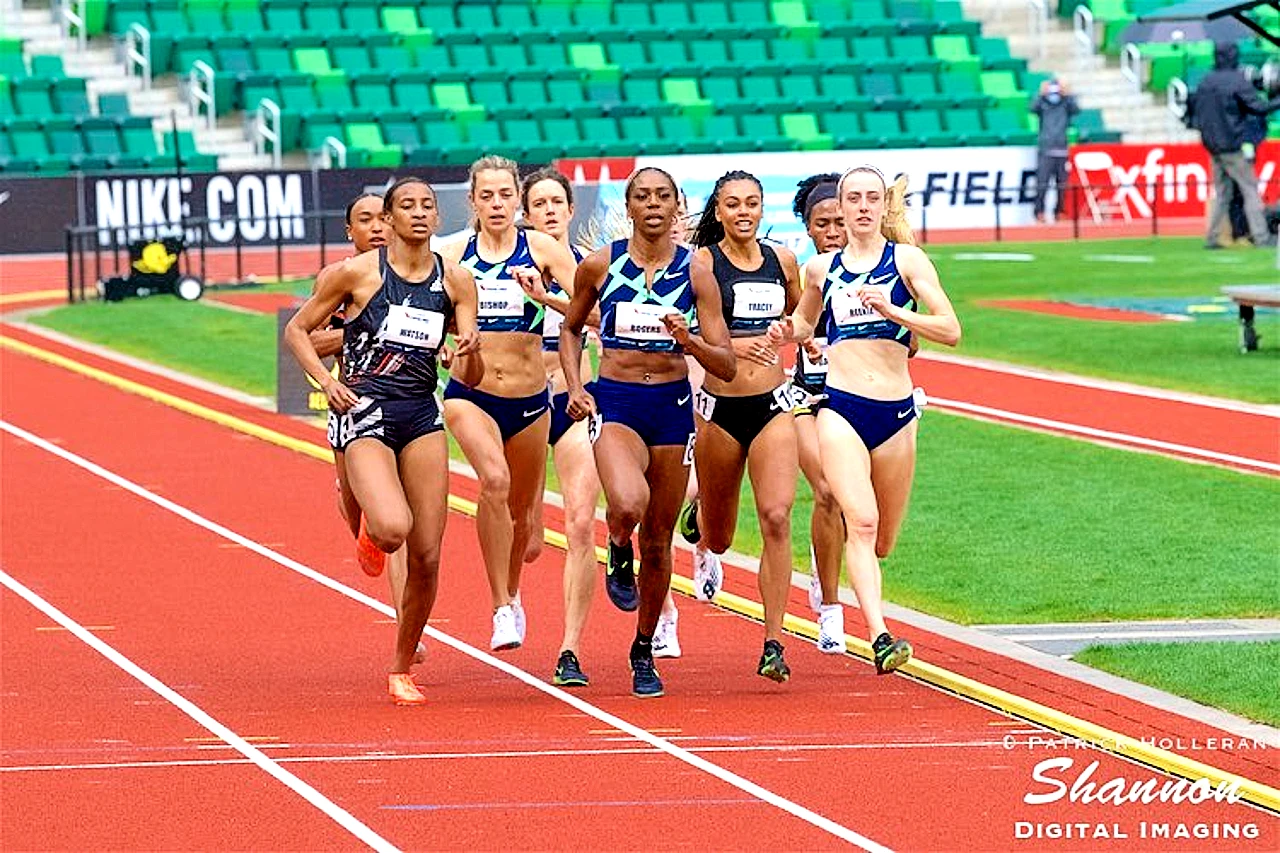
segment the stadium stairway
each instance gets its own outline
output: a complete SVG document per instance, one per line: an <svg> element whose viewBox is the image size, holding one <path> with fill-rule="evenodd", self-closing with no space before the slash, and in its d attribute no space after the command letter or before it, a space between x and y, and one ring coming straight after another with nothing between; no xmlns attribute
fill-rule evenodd
<svg viewBox="0 0 1280 853"><path fill-rule="evenodd" d="M1198 142L1198 134L1186 128L1168 110L1161 96L1138 89L1121 74L1118 62L1099 52L1084 54L1076 42L1070 19L1053 14L1054 0L1045 0L1051 6L1043 37L1031 33L1026 0L961 0L966 16L981 21L984 33L1007 38L1012 52L1027 59L1030 70L1060 75L1068 84L1084 109L1100 109L1107 127L1121 132L1125 142Z"/></svg>
<svg viewBox="0 0 1280 853"><path fill-rule="evenodd" d="M83 51L75 38L65 35L47 2L32 3L1 0L4 4L3 31L8 36L23 39L23 51L29 56L60 56L66 76L84 78L89 103L101 115L107 114L105 98L127 97L129 115L151 118L154 130L163 139L175 131L183 135L199 154L217 157L218 168L229 171L271 168L271 156L255 153L253 143L247 138L243 123L232 116L221 117L215 127L209 128L194 118L176 78L170 76L154 79L151 89L144 89L141 78L129 74L118 46L108 37L89 38Z"/></svg>

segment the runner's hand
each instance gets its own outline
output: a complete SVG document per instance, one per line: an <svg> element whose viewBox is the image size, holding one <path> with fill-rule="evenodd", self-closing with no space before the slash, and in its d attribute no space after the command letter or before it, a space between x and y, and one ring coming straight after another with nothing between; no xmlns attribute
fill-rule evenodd
<svg viewBox="0 0 1280 853"><path fill-rule="evenodd" d="M794 339L794 324L790 317L786 317L782 319L774 321L770 324L766 334L766 338L769 344L775 348L777 348Z"/></svg>
<svg viewBox="0 0 1280 853"><path fill-rule="evenodd" d="M810 360L816 364L821 362L824 356L822 349L811 336L810 338L803 342L801 344Z"/></svg>
<svg viewBox="0 0 1280 853"><path fill-rule="evenodd" d="M508 268L514 279L531 298L540 303L544 303L548 293L546 289L542 274L538 269L527 266Z"/></svg>
<svg viewBox="0 0 1280 853"><path fill-rule="evenodd" d="M460 334L455 337L455 347L453 353L453 358L456 358L473 354L480 349L480 337L478 331L472 331L465 334Z"/></svg>
<svg viewBox="0 0 1280 853"><path fill-rule="evenodd" d="M446 344L441 344L438 354L439 362L440 366L447 370L451 368L454 360L455 352Z"/></svg>
<svg viewBox="0 0 1280 853"><path fill-rule="evenodd" d="M897 320L897 307L890 302L887 293L883 288L867 286L858 287L857 296L864 306L870 308L889 320Z"/></svg>
<svg viewBox="0 0 1280 853"><path fill-rule="evenodd" d="M352 390L336 379L331 378L321 386L326 395L328 403L330 409L340 414L345 413L357 403L359 398Z"/></svg>
<svg viewBox="0 0 1280 853"><path fill-rule="evenodd" d="M584 390L570 394L566 410L568 415L576 421L595 416L597 410L595 401L592 395Z"/></svg>
<svg viewBox="0 0 1280 853"><path fill-rule="evenodd" d="M767 337L758 337L750 339L740 339L734 342L734 350L737 357L768 367L775 366L778 362L777 349L769 343Z"/></svg>
<svg viewBox="0 0 1280 853"><path fill-rule="evenodd" d="M688 345L690 338L690 331L686 318L676 310L662 316L662 321L668 332L681 346Z"/></svg>

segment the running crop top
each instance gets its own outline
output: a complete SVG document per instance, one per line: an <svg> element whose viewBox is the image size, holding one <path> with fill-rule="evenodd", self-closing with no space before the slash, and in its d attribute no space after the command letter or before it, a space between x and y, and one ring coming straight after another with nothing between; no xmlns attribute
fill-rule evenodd
<svg viewBox="0 0 1280 853"><path fill-rule="evenodd" d="M542 335L545 308L527 296L517 281L507 272L509 268L522 266L537 269L524 229L517 231L516 247L506 260L495 263L487 262L478 255L477 243L478 235L473 235L468 241L460 260L460 265L472 272L476 282L478 298L478 329L483 332L524 332Z"/></svg>
<svg viewBox="0 0 1280 853"><path fill-rule="evenodd" d="M910 337L909 330L867 307L857 298L856 291L860 286L867 285L885 289L892 305L914 310L915 301L898 271L895 259L895 242L886 242L883 253L876 267L869 272L853 273L844 268L842 251L836 253L823 284L823 306L828 313L826 331L829 346L845 339L889 339L909 347Z"/></svg>
<svg viewBox="0 0 1280 853"><path fill-rule="evenodd" d="M762 335L767 331L770 323L784 316L786 305L786 278L775 251L767 245L760 244L764 263L755 271L745 271L735 266L717 244L709 247L713 260L713 269L721 294L723 314L731 336L738 337Z"/></svg>
<svg viewBox="0 0 1280 853"><path fill-rule="evenodd" d="M549 352L557 352L559 348L559 336L564 317L560 312L546 307L542 330L543 342L543 350ZM560 294L565 292L558 282L553 279L547 288L549 293ZM576 262L581 262L586 255L576 246L571 245L570 248Z"/></svg>
<svg viewBox="0 0 1280 853"><path fill-rule="evenodd" d="M654 352L679 353L683 351L667 331L661 320L662 315L674 312L682 314L692 329L695 321L695 298L690 277L691 250L678 244L670 265L655 272L651 288L646 286L644 269L635 264L627 250L628 240L620 239L610 244L610 264L600 291L601 339L604 348L627 349Z"/></svg>
<svg viewBox="0 0 1280 853"><path fill-rule="evenodd" d="M433 273L421 282L409 282L400 277L387 262L386 248L379 248L379 263L382 285L359 314L343 326L343 373L346 383L358 394L383 399L403 399L430 396L437 387L436 357L453 314L453 305L444 285L444 260L436 253Z"/></svg>

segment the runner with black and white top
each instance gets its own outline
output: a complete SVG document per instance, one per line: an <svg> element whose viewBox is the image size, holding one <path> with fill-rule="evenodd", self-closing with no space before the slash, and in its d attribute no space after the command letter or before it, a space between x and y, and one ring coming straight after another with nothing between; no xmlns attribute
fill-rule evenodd
<svg viewBox="0 0 1280 853"><path fill-rule="evenodd" d="M388 689L396 704L422 704L426 700L409 675L415 652L435 599L447 505L448 451L436 398L436 361L451 322L457 326L457 356L472 354L479 345L476 289L469 273L431 251L430 240L440 221L433 189L421 179L405 178L391 186L382 205L392 231L387 248L350 259L328 275L286 327L285 339L301 366L323 388L334 416L329 435L333 448L344 451L348 478L373 543L388 554L408 545L408 571L398 622L396 651ZM328 373L309 337L341 306L345 311L342 382Z"/></svg>

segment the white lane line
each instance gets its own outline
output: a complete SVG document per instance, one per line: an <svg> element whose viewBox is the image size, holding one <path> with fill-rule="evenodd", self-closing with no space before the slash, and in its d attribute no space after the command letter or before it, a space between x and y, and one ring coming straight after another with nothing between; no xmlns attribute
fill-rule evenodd
<svg viewBox="0 0 1280 853"><path fill-rule="evenodd" d="M1000 635L1018 642L1058 641L1075 640L1100 640L1104 641L1136 639L1204 639L1220 637L1254 638L1261 639L1275 636L1275 632L1265 632L1254 630L1234 629L1236 630L1208 630L1166 631L1152 630L1086 631L1047 633L1012 633Z"/></svg>
<svg viewBox="0 0 1280 853"><path fill-rule="evenodd" d="M1244 414L1275 418L1280 417L1280 405L1254 403L1164 389L1113 380L1100 379L1043 368L1017 365L998 361L931 350L922 351L915 357L922 360L954 365L989 372L1033 379L1048 383L1055 383L1218 409Z"/></svg>
<svg viewBox="0 0 1280 853"><path fill-rule="evenodd" d="M995 252L965 253L961 252L951 256L954 261L984 261L1007 262L1033 262L1036 258L1035 254L1021 253L1007 253Z"/></svg>
<svg viewBox="0 0 1280 853"><path fill-rule="evenodd" d="M438 642L492 667L618 730L847 842L868 851L885 851L889 849L851 829L804 807L583 700L489 654L429 626L423 632ZM236 543L282 566L391 618L395 616L393 609L255 541L237 533L92 462L1 419L0 428L23 440L217 535Z"/></svg>
<svg viewBox="0 0 1280 853"><path fill-rule="evenodd" d="M372 849L391 853L396 847L314 788L291 773L217 720L97 637L0 568L0 585L5 586L108 660L180 710L201 726L228 744L252 763L288 787ZM12 432L11 426L0 421L0 426Z"/></svg>
<svg viewBox="0 0 1280 853"><path fill-rule="evenodd" d="M658 749L646 747L618 747L612 748L558 749L462 752L367 753L321 756L291 756L274 759L281 764L324 764L509 759L523 759L553 757L593 757L617 755L659 755ZM979 740L950 742L824 743L786 745L765 745L689 746L688 751L701 754L794 753L837 751L886 750L975 749L1006 748L1002 740ZM245 765L251 763L245 759L179 759L81 763L12 765L0 767L0 774L63 771L222 766ZM1030 734L1044 735L1044 730L1029 730Z"/></svg>
<svg viewBox="0 0 1280 853"><path fill-rule="evenodd" d="M1154 256L1148 255L1106 254L1088 254L1083 256L1083 260L1091 262L1122 263L1147 264L1155 263L1156 259Z"/></svg>
<svg viewBox="0 0 1280 853"><path fill-rule="evenodd" d="M1280 473L1280 464L1266 461L1117 432L1027 415L1000 409L930 396L929 402L941 409L967 413L1002 421L1029 425L1057 432L1150 449L1164 453L1207 460L1234 466L1252 468L1273 473Z"/></svg>

